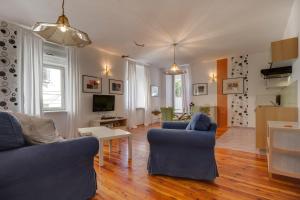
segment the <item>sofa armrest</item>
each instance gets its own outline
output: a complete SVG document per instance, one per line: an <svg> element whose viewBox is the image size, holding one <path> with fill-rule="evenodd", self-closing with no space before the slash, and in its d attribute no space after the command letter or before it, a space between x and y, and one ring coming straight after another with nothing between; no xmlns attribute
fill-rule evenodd
<svg viewBox="0 0 300 200"><path fill-rule="evenodd" d="M215 132L213 131L200 131L186 130L164 129L150 129L148 132L147 137L150 144L174 145L178 146L206 148L213 148L215 144Z"/></svg>
<svg viewBox="0 0 300 200"><path fill-rule="evenodd" d="M217 124L213 122L212 122L210 126L209 131L211 131L216 132L217 130Z"/></svg>
<svg viewBox="0 0 300 200"><path fill-rule="evenodd" d="M162 128L165 129L185 129L189 123L190 122L182 121L167 121L162 123Z"/></svg>
<svg viewBox="0 0 300 200"><path fill-rule="evenodd" d="M94 157L98 151L99 146L97 138L91 137L85 137L83 138L73 139L55 143L38 145L28 146L7 151L0 152L0 188L6 184L9 183L24 179L33 178L47 174L49 175L66 170L78 165L85 166L92 165Z"/></svg>

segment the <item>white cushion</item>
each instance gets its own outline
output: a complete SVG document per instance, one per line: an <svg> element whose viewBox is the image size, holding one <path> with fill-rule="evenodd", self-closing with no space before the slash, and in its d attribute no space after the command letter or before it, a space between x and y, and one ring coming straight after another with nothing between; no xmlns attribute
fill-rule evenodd
<svg viewBox="0 0 300 200"><path fill-rule="evenodd" d="M23 130L24 136L27 142L31 144L40 144L57 142L65 140L63 138L59 136L59 134L56 129L54 123L52 119L43 118L31 116L20 113L13 113L14 116L19 120Z"/></svg>

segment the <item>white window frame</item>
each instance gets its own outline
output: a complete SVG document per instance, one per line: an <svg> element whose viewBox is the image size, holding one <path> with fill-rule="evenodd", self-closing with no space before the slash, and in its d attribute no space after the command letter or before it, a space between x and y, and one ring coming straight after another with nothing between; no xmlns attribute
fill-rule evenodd
<svg viewBox="0 0 300 200"><path fill-rule="evenodd" d="M43 85L42 88L42 111L45 112L62 111L66 111L66 95L65 82L66 78L65 73L65 66L56 65L50 64L43 64L43 71L44 69L44 68L57 69L61 71L61 93L62 91L61 100L62 105L61 107L51 108L44 108L43 100ZM42 79L42 85L44 82L44 76Z"/></svg>
<svg viewBox="0 0 300 200"><path fill-rule="evenodd" d="M176 93L175 89L176 91L175 82L175 76L177 75L173 76L172 77L172 87L173 93L172 93L173 95L172 100L173 106L175 113L181 114L182 112L183 114L183 108L180 109L182 110L176 110L175 106L175 102L176 94L174 93ZM181 75L180 74L181 78L181 88L182 86L182 82L183 80ZM183 96L181 97L182 99L183 101ZM181 89L183 89L182 87Z"/></svg>

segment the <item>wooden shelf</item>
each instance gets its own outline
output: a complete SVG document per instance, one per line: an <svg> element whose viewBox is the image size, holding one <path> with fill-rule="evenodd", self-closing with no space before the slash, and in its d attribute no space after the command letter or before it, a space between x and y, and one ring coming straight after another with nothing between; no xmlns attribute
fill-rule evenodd
<svg viewBox="0 0 300 200"><path fill-rule="evenodd" d="M287 154L295 156L300 156L300 151L298 150L293 150L282 148L276 147L274 147L272 148L274 152L282 153L283 154Z"/></svg>
<svg viewBox="0 0 300 200"><path fill-rule="evenodd" d="M91 120L90 122L90 126L105 126L111 128L117 128L126 130L127 128L127 119L123 117L115 117L117 118L105 119L99 119Z"/></svg>
<svg viewBox="0 0 300 200"><path fill-rule="evenodd" d="M300 174L298 173L288 172L277 169L275 169L274 167L270 169L270 173L274 174L278 174L283 176L287 176L300 179Z"/></svg>
<svg viewBox="0 0 300 200"><path fill-rule="evenodd" d="M300 165L300 150L292 148L295 146L299 146L297 142L300 138L299 134L300 130L299 124L295 122L287 122L269 121L268 124L267 143L267 147L269 151L267 154L268 164L268 169L271 178L271 174L277 174L294 178L300 178L300 173L299 169ZM292 125L287 127L286 124Z"/></svg>

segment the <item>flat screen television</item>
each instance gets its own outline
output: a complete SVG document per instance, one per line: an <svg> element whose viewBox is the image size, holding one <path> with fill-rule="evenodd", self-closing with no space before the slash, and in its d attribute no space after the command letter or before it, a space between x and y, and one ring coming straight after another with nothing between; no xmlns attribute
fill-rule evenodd
<svg viewBox="0 0 300 200"><path fill-rule="evenodd" d="M93 112L113 111L114 111L115 103L115 96L113 95L93 95Z"/></svg>

